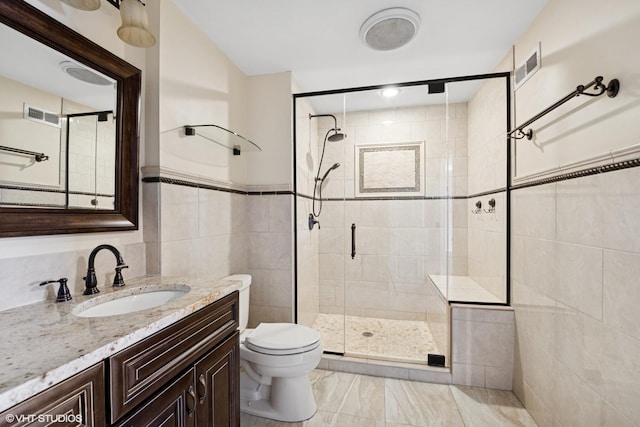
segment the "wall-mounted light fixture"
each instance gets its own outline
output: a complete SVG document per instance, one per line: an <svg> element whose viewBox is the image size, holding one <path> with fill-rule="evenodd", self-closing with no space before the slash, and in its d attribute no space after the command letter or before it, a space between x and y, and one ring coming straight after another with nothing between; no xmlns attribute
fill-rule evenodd
<svg viewBox="0 0 640 427"><path fill-rule="evenodd" d="M148 16L143 2L139 0L105 0L110 4L120 10L122 24L117 30L118 37L126 43L138 47L147 48L152 46L157 42L155 38L148 28ZM99 9L102 0L60 0L70 6L77 9L87 11L91 11Z"/></svg>

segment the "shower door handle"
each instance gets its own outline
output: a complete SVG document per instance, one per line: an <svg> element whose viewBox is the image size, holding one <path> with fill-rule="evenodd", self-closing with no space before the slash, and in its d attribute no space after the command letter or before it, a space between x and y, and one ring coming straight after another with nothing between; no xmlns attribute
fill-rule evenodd
<svg viewBox="0 0 640 427"><path fill-rule="evenodd" d="M352 222L351 229L351 258L354 259L356 254L356 224Z"/></svg>

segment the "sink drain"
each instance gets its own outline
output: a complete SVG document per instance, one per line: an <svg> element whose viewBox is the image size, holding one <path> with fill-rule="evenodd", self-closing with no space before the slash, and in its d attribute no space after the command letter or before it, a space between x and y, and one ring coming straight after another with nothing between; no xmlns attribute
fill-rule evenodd
<svg viewBox="0 0 640 427"><path fill-rule="evenodd" d="M365 337L372 337L373 335L373 333L371 332L365 331L367 332L363 332L362 335Z"/></svg>

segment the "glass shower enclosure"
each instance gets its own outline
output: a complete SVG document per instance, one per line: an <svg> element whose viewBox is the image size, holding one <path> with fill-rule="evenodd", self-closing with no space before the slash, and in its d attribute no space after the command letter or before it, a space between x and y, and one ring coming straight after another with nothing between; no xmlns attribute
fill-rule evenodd
<svg viewBox="0 0 640 427"><path fill-rule="evenodd" d="M488 267L483 259L469 246L486 235L470 230L472 196L486 199L482 217L499 235L495 211L506 207L505 180L501 184L502 192L469 192L482 187L470 182L471 153L469 130L471 117L485 127L500 122L499 129L490 128L505 151L500 157L506 162L506 134L508 130L507 75L492 75L471 78L431 81L299 95L295 95L296 247L296 321L321 331L325 352L358 358L420 364L435 363L449 365L449 307L452 302L508 304L506 286L506 234L493 240L500 248L492 261L498 268ZM486 106L487 112L469 111L469 105L483 90L502 101ZM490 123L481 115L486 114L499 117ZM506 179L507 171L503 166L500 175ZM500 82L486 89L488 81ZM493 212L487 197L494 199Z"/></svg>

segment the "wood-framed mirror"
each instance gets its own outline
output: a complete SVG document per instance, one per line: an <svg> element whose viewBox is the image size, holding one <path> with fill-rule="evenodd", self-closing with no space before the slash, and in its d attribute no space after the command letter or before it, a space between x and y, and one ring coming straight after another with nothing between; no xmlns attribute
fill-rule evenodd
<svg viewBox="0 0 640 427"><path fill-rule="evenodd" d="M62 109L51 113L45 108L34 107L25 100L19 100L24 111L14 112L0 111L0 158L0 237L134 230L138 229L138 149L138 119L142 71L23 1L0 1L0 25L4 33L2 45L12 45L5 39L23 38L42 49L67 59L58 64L63 69L63 62L69 62L97 76L113 92L108 109L90 100L66 99L64 94L55 93L57 103L63 105ZM84 162L88 169L94 170L96 177L88 179L76 178L77 183L72 182L75 172L86 172L83 165L69 147L70 125L81 118L85 120L88 115L92 126L107 122L107 131L98 129L95 133L108 142L106 162L101 158ZM48 153L18 144L40 143L38 133L51 126L59 125L53 145L48 145ZM96 184L88 191L75 191L74 186L79 188L88 181L101 181L107 182L101 186ZM19 124L19 128L6 131L2 126L2 120ZM58 192L58 202L40 202L46 194L48 198ZM97 143L88 150L97 153L106 150ZM35 133L24 133L27 126L40 126ZM43 174L52 182L38 182ZM99 169L109 178L97 177ZM32 87L19 81L16 86ZM18 57L9 61L3 58L7 62L20 62ZM29 70L40 68L40 65L31 65ZM54 73L45 73L47 81ZM77 201L83 194L85 202ZM80 123L79 128L86 127L86 123ZM26 76L29 72L17 71ZM87 93L81 86L79 92ZM39 120L44 123L32 124Z"/></svg>

